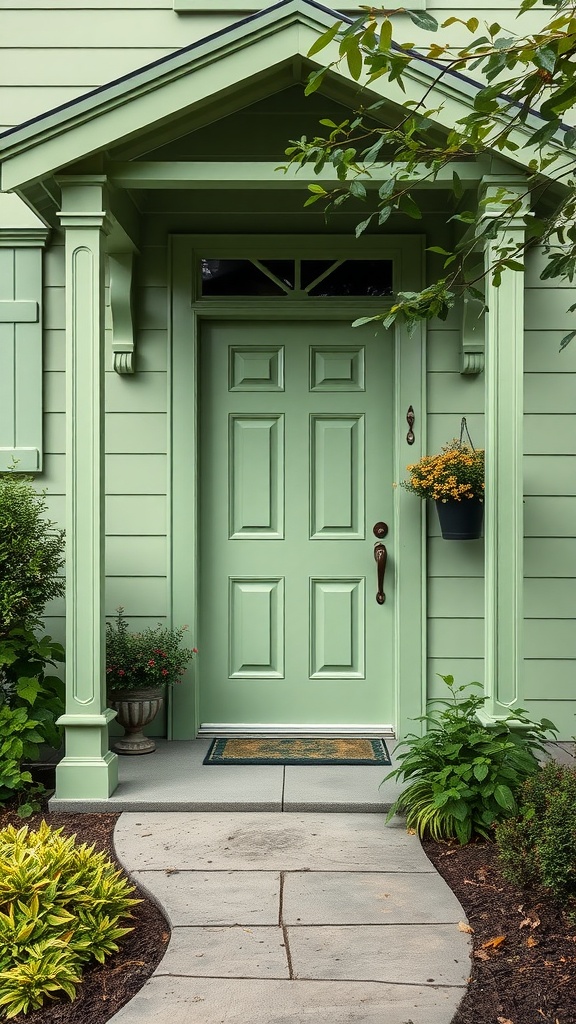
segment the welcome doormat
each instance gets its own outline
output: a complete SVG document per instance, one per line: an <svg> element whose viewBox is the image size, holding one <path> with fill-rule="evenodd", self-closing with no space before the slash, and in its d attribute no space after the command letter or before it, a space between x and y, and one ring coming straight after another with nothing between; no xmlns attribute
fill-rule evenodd
<svg viewBox="0 0 576 1024"><path fill-rule="evenodd" d="M357 738L265 738L261 739L249 738L214 739L203 762L204 765L267 765L272 764L295 765L390 765L391 761L384 741L380 739L373 740Z"/></svg>

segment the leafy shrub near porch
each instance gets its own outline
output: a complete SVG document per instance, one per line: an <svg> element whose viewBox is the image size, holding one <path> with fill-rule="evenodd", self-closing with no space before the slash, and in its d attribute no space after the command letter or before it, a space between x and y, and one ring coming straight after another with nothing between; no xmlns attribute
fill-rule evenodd
<svg viewBox="0 0 576 1024"><path fill-rule="evenodd" d="M33 782L31 773L22 766L23 761L35 759L38 755L38 744L43 740L38 730L40 723L30 716L25 707L11 708L6 704L0 706L0 805L15 798L19 800L18 814L22 817L26 817L39 807L39 795L44 791L44 787Z"/></svg>
<svg viewBox="0 0 576 1024"><path fill-rule="evenodd" d="M522 887L541 885L548 889L557 899L576 899L576 769L552 762L524 783L518 801L519 806L517 815L497 825L496 838L502 873L507 880Z"/></svg>
<svg viewBox="0 0 576 1024"><path fill-rule="evenodd" d="M436 840L457 838L461 844L467 843L475 833L490 839L493 822L517 812L516 795L524 782L540 769L536 753L543 754L547 731L556 732L554 724L545 719L538 723L532 723L523 709L514 709L514 714L493 726L487 727L478 722L477 713L484 705L486 697L465 691L482 685L476 682L456 687L452 675L441 676L450 691L450 698L432 701L438 706L417 720L426 723L427 730L424 735L409 734L403 742L407 749L398 754L400 765L386 776L410 781L389 812L388 819L395 813L406 813L407 827L415 830L420 837L429 836ZM522 731L513 731L513 725L521 724Z"/></svg>
<svg viewBox="0 0 576 1024"><path fill-rule="evenodd" d="M64 994L73 1000L86 963L94 959L101 962L118 949L117 940L132 929L118 924L122 919L131 917L130 909L140 901L132 896L134 890L108 858L85 844L76 845L73 837L66 837L43 822L38 831L32 832L25 826L17 831L12 825L0 832L0 861L2 868L0 879L0 1006L7 1018L41 1007L45 1002Z"/></svg>
<svg viewBox="0 0 576 1024"><path fill-rule="evenodd" d="M47 601L64 595L64 580L60 573L64 564L64 532L48 519L45 495L36 491L29 478L12 471L0 475L0 636L15 625L38 626Z"/></svg>
<svg viewBox="0 0 576 1024"><path fill-rule="evenodd" d="M64 710L64 685L58 677L50 673L49 668L64 660L64 649L50 637L37 635L47 600L64 595L64 578L60 575L64 560L64 534L47 517L46 497L35 490L30 479L14 471L0 474L0 715L2 723L0 749L0 805L13 797L20 799L19 813L24 817L38 807L37 797L43 790L42 786L32 784L31 776L21 763L38 758L38 744L59 748L62 734L56 722Z"/></svg>

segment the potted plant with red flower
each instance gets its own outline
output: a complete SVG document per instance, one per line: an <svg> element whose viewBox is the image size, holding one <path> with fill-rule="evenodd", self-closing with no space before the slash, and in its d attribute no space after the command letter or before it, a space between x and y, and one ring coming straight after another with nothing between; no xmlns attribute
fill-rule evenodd
<svg viewBox="0 0 576 1024"><path fill-rule="evenodd" d="M141 754L155 751L154 741L142 733L143 728L151 722L163 706L166 687L179 683L187 665L198 651L184 646L186 626L175 628L160 624L137 632L130 632L123 607L119 607L114 622L108 622L106 628L106 673L108 700L125 732L124 737L114 739L112 747L119 754Z"/></svg>

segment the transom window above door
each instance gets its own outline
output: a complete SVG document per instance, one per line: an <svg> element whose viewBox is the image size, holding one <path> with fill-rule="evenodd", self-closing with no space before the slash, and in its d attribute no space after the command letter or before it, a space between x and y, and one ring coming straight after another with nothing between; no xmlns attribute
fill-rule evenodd
<svg viewBox="0 0 576 1024"><path fill-rule="evenodd" d="M393 260L359 259L260 259L253 258L200 258L202 298L219 297L282 297L299 299L337 297L343 298L388 296L392 294Z"/></svg>

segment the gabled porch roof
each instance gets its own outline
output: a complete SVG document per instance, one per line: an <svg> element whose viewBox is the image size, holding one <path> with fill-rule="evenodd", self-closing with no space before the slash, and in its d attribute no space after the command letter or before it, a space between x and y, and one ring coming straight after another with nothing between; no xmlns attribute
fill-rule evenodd
<svg viewBox="0 0 576 1024"><path fill-rule="evenodd" d="M283 0L275 5L67 103L0 135L0 189L24 194L32 184L93 155L105 153L120 143L128 158L157 147L164 140L175 137L265 96L273 78L275 90L305 79L308 72L339 56L335 42L322 53L322 61L307 57L312 42L341 16L312 0ZM397 107L431 89L430 102L443 107L435 117L440 130L447 129L473 105L474 95L481 86L457 72L444 75L438 82L439 67L429 60L417 58L406 71L404 93L396 83L380 81L371 85L370 92ZM362 85L351 80L346 67L340 67L326 78L326 91L345 92L348 103ZM531 123L519 126L516 140L521 148L515 159L506 156L506 166L526 167L534 154L530 146Z"/></svg>

